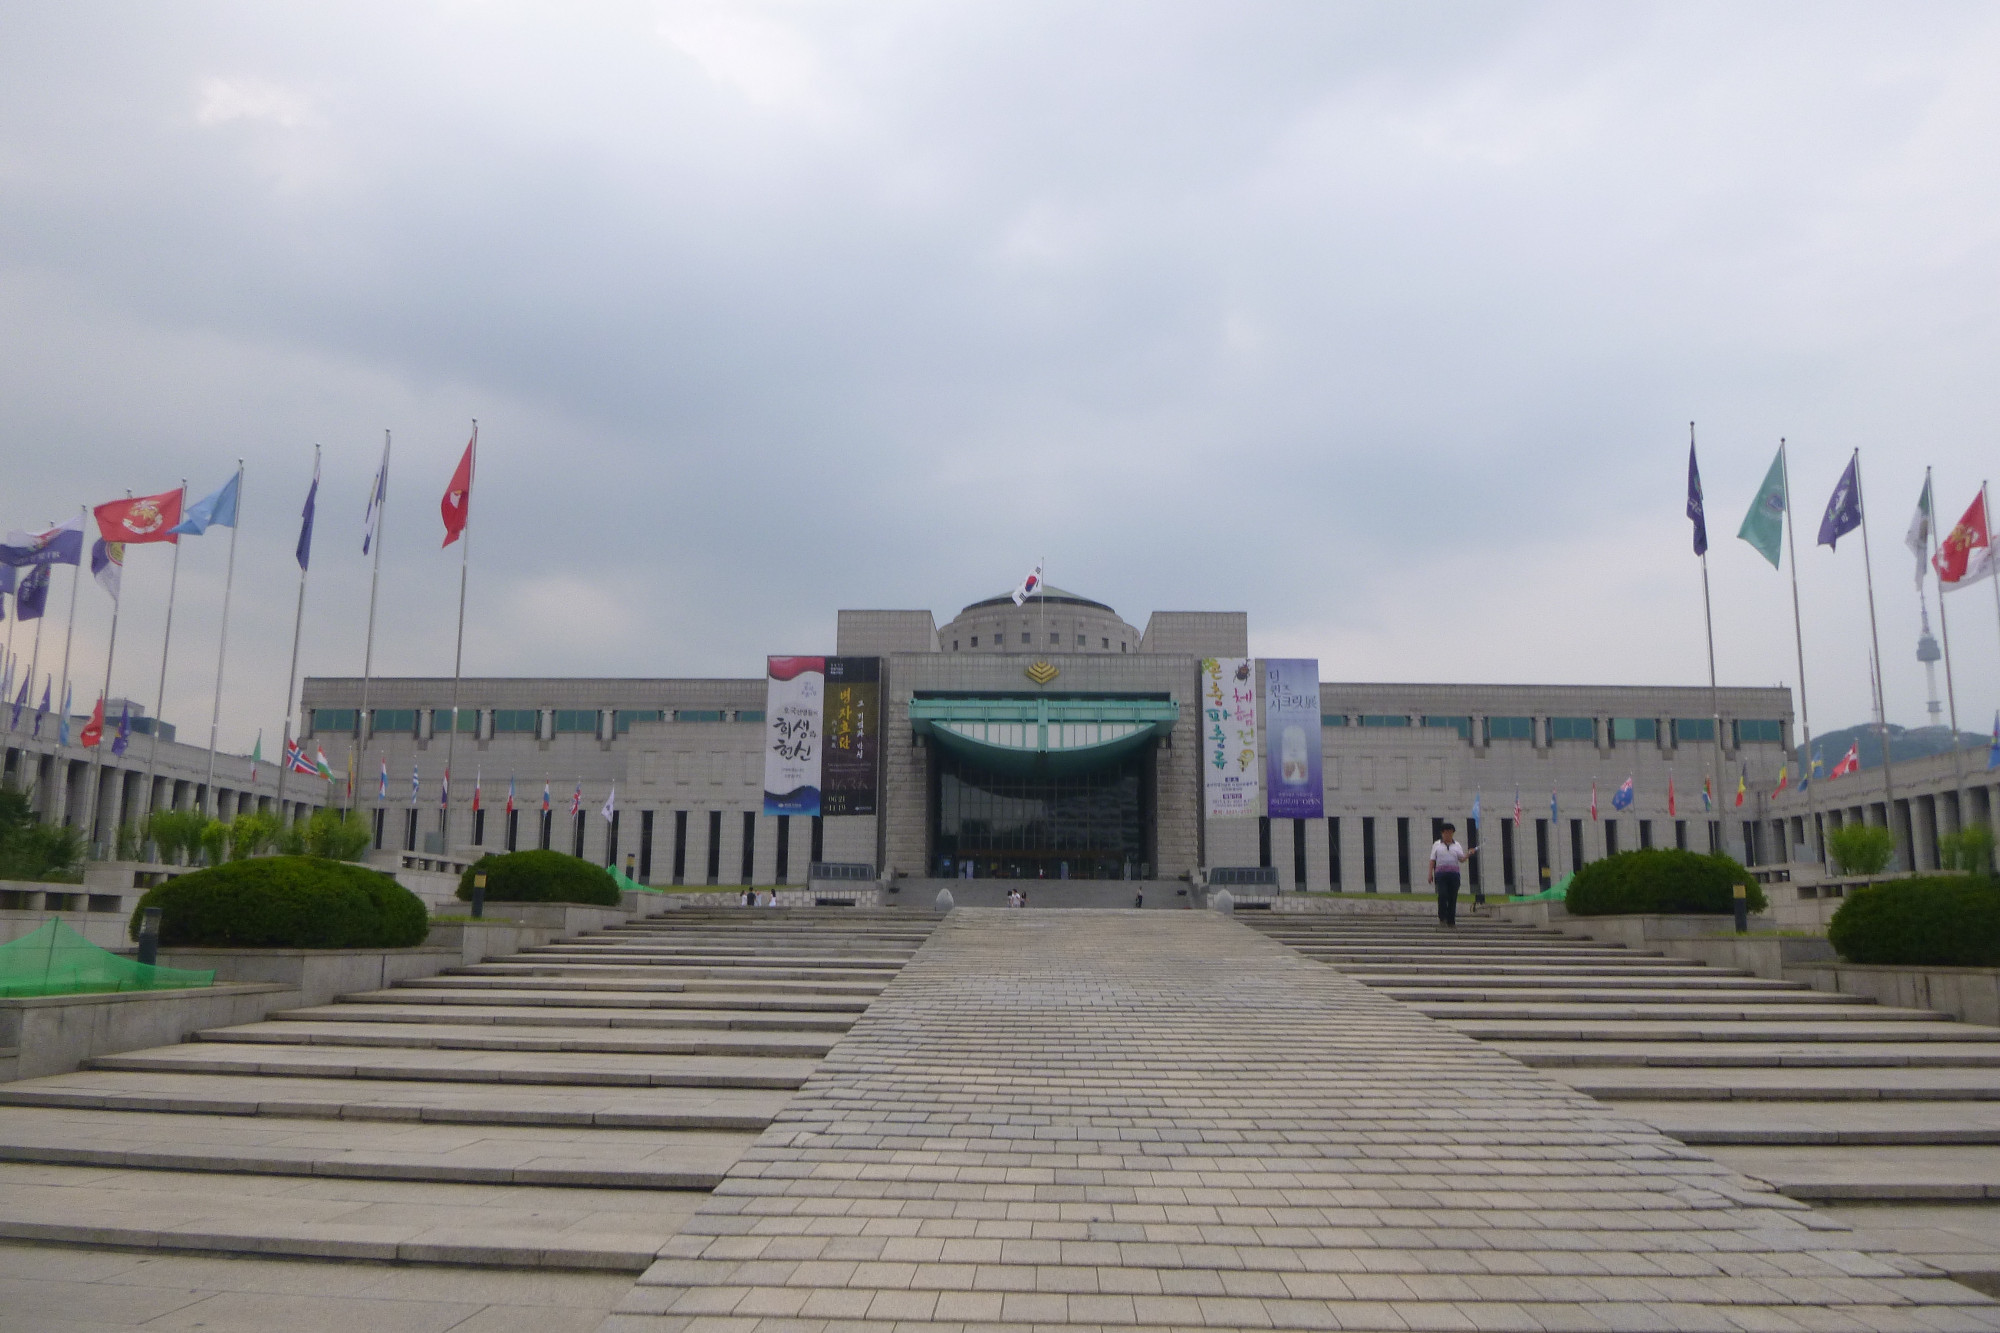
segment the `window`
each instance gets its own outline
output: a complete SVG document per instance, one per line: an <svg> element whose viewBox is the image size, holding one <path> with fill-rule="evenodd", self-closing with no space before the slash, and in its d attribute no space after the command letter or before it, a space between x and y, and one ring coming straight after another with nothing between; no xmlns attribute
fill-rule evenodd
<svg viewBox="0 0 2000 1333"><path fill-rule="evenodd" d="M1323 727L1344 727L1348 725L1348 717L1344 714L1322 714L1321 721Z"/></svg>
<svg viewBox="0 0 2000 1333"><path fill-rule="evenodd" d="M1125 641L1121 641L1120 648L1121 653L1126 652L1127 650L1127 644Z"/></svg>
<svg viewBox="0 0 2000 1333"><path fill-rule="evenodd" d="M358 709L314 709L312 717L312 732L319 735L352 734L357 726Z"/></svg>
<svg viewBox="0 0 2000 1333"><path fill-rule="evenodd" d="M960 651L960 641L954 640L952 644L953 651ZM972 641L976 647L976 638Z"/></svg>
<svg viewBox="0 0 2000 1333"><path fill-rule="evenodd" d="M671 866L672 884L683 884L685 874L688 812L684 810L674 812L673 848Z"/></svg>
<svg viewBox="0 0 2000 1333"><path fill-rule="evenodd" d="M476 735L478 731L480 709L474 708L458 708L457 713L456 729L459 733ZM450 716L451 709L439 710Z"/></svg>
<svg viewBox="0 0 2000 1333"><path fill-rule="evenodd" d="M1375 818L1371 816L1362 816L1363 885L1365 893L1377 893L1377 866L1376 861Z"/></svg>
<svg viewBox="0 0 2000 1333"><path fill-rule="evenodd" d="M1515 830L1512 820L1503 817L1500 822L1500 829L1502 837L1502 865L1503 891L1512 895L1516 890L1517 884L1515 858Z"/></svg>
<svg viewBox="0 0 2000 1333"><path fill-rule="evenodd" d="M674 713L674 721L685 723L708 723L724 721L723 711L717 710L676 709Z"/></svg>
<svg viewBox="0 0 2000 1333"><path fill-rule="evenodd" d="M1307 855L1306 820L1295 818L1292 822L1293 828L1292 846L1293 858L1293 882L1296 889L1302 892L1307 889Z"/></svg>
<svg viewBox="0 0 2000 1333"><path fill-rule="evenodd" d="M485 842L485 824L486 812L483 808L473 812L473 832L472 841L474 846L483 846Z"/></svg>
<svg viewBox="0 0 2000 1333"><path fill-rule="evenodd" d="M755 811L744 811L742 815L742 842L741 849L740 882L746 885L755 884L755 860L756 820L757 816Z"/></svg>
<svg viewBox="0 0 2000 1333"><path fill-rule="evenodd" d="M496 709L493 714L492 734L537 734L539 730L540 712L534 709Z"/></svg>
<svg viewBox="0 0 2000 1333"><path fill-rule="evenodd" d="M1571 853L1570 867L1572 874L1585 864L1583 822L1582 818L1572 818L1570 831Z"/></svg>
<svg viewBox="0 0 2000 1333"><path fill-rule="evenodd" d="M1406 715L1360 715L1359 725L1363 727L1406 727L1410 725L1410 718Z"/></svg>
<svg viewBox="0 0 2000 1333"><path fill-rule="evenodd" d="M766 714L764 710L737 710L735 720L741 723L753 723L762 724L766 719Z"/></svg>
<svg viewBox="0 0 2000 1333"><path fill-rule="evenodd" d="M640 845L638 859L638 879L641 884L650 884L652 868L652 855L655 811L648 809L641 812Z"/></svg>
<svg viewBox="0 0 2000 1333"><path fill-rule="evenodd" d="M1610 733L1614 744L1622 742L1658 742L1658 726L1656 718L1611 718L1610 723Z"/></svg>
<svg viewBox="0 0 2000 1333"><path fill-rule="evenodd" d="M1260 817L1258 830L1259 840L1259 866L1267 868L1272 866L1270 817Z"/></svg>
<svg viewBox="0 0 2000 1333"><path fill-rule="evenodd" d="M705 872L707 885L719 884L720 853L722 814L721 810L710 810L708 814L708 840Z"/></svg>
<svg viewBox="0 0 2000 1333"><path fill-rule="evenodd" d="M1776 720L1739 719L1734 723L1737 746L1765 743L1783 744L1783 722Z"/></svg>
<svg viewBox="0 0 2000 1333"><path fill-rule="evenodd" d="M1714 720L1707 718L1677 718L1672 720L1672 738L1676 744L1693 743L1710 743L1715 739Z"/></svg>
<svg viewBox="0 0 2000 1333"><path fill-rule="evenodd" d="M665 710L661 709L629 710L622 709L614 711L614 725L616 734L626 734L634 722L659 722L665 720Z"/></svg>
<svg viewBox="0 0 2000 1333"><path fill-rule="evenodd" d="M1470 740L1472 719L1468 716L1437 716L1427 715L1422 717L1422 726L1429 728L1448 728L1455 729L1462 740Z"/></svg>
<svg viewBox="0 0 2000 1333"><path fill-rule="evenodd" d="M1329 885L1337 893L1341 886L1341 841L1340 818L1336 816L1327 817L1329 849Z"/></svg>
<svg viewBox="0 0 2000 1333"><path fill-rule="evenodd" d="M1027 631L1021 631L1021 644L1026 645L1031 644L1031 634Z"/></svg>
<svg viewBox="0 0 2000 1333"><path fill-rule="evenodd" d="M599 726L599 715L597 710L575 709L558 709L554 715L554 730L556 734L596 734Z"/></svg>
<svg viewBox="0 0 2000 1333"><path fill-rule="evenodd" d="M1639 838L1639 845L1641 849L1651 849L1653 845L1653 838L1652 821L1648 819L1638 820Z"/></svg>
<svg viewBox="0 0 2000 1333"><path fill-rule="evenodd" d="M1050 632L1050 643L1054 646L1060 646L1062 641L1060 632Z"/></svg>
<svg viewBox="0 0 2000 1333"><path fill-rule="evenodd" d="M969 641L972 648L977 648L979 644L979 639L977 635L971 636Z"/></svg>
<svg viewBox="0 0 2000 1333"><path fill-rule="evenodd" d="M1488 717L1486 721L1486 735L1489 742L1500 740L1532 740L1534 731L1532 717L1516 716Z"/></svg>
<svg viewBox="0 0 2000 1333"><path fill-rule="evenodd" d="M1596 741L1596 718L1552 717L1548 721L1548 735L1551 742L1565 740Z"/></svg>
<svg viewBox="0 0 2000 1333"><path fill-rule="evenodd" d="M774 881L781 884L789 882L789 851L790 815L779 815L777 820Z"/></svg>
<svg viewBox="0 0 2000 1333"><path fill-rule="evenodd" d="M1410 821L1408 817L1397 817L1396 826L1398 881L1400 891L1406 893L1410 891L1412 882L1411 875Z"/></svg>
<svg viewBox="0 0 2000 1333"><path fill-rule="evenodd" d="M1101 645L1104 650L1109 650L1109 642L1108 637L1103 637Z"/></svg>
<svg viewBox="0 0 2000 1333"><path fill-rule="evenodd" d="M506 811L504 842L505 851L512 852L518 850L518 825L520 810Z"/></svg>
<svg viewBox="0 0 2000 1333"><path fill-rule="evenodd" d="M1619 821L1615 818L1606 818L1603 825L1604 833L1605 851L1607 856L1616 856L1619 852Z"/></svg>
<svg viewBox="0 0 2000 1333"><path fill-rule="evenodd" d="M374 711L371 734L377 735L390 734L414 735L417 725L417 709L379 709Z"/></svg>
<svg viewBox="0 0 2000 1333"><path fill-rule="evenodd" d="M1080 648L1087 648L1087 637L1079 633L1076 637L1076 646Z"/></svg>

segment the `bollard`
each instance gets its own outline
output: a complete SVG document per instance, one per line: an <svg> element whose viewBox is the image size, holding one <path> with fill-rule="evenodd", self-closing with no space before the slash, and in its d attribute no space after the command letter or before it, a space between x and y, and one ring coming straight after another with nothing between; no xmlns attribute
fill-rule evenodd
<svg viewBox="0 0 2000 1333"><path fill-rule="evenodd" d="M486 875L484 872L473 875L473 892L471 914L473 918L478 919L483 918L483 911L485 899Z"/></svg>
<svg viewBox="0 0 2000 1333"><path fill-rule="evenodd" d="M1733 908L1736 933L1741 934L1747 933L1748 921L1747 887L1740 883L1733 886Z"/></svg>
<svg viewBox="0 0 2000 1333"><path fill-rule="evenodd" d="M947 914L955 908L955 900L949 889L939 889L935 902L936 911L941 914Z"/></svg>
<svg viewBox="0 0 2000 1333"><path fill-rule="evenodd" d="M1221 889L1211 896L1210 903L1213 910L1225 914L1233 914L1234 906L1233 895L1226 889Z"/></svg>
<svg viewBox="0 0 2000 1333"><path fill-rule="evenodd" d="M143 910L140 933L138 942L137 961L143 965L152 966L157 964L160 925L163 911L158 907L148 907Z"/></svg>

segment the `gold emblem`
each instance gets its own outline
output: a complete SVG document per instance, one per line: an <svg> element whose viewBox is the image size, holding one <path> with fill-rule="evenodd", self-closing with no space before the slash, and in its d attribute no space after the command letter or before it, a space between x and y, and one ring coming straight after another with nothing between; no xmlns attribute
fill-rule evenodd
<svg viewBox="0 0 2000 1333"><path fill-rule="evenodd" d="M1045 660L1037 660L1025 669L1025 673L1030 680L1041 686L1046 686L1059 675L1059 668Z"/></svg>

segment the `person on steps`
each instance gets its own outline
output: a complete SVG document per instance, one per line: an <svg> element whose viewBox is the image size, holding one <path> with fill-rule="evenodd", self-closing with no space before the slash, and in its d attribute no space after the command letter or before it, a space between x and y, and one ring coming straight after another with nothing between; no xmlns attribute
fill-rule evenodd
<svg viewBox="0 0 2000 1333"><path fill-rule="evenodd" d="M1439 921L1443 926L1454 927L1462 866L1477 851L1456 842L1454 824L1446 823L1441 826L1439 840L1434 843L1429 860L1429 878L1435 889Z"/></svg>

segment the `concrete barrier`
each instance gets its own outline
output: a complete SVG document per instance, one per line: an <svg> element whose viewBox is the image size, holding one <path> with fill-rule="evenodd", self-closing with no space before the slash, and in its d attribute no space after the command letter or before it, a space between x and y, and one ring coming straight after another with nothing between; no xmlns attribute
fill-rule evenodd
<svg viewBox="0 0 2000 1333"><path fill-rule="evenodd" d="M1963 967L1919 967L1899 965L1863 965L1832 960L1787 967L1785 977L1807 982L1816 990L1872 998L1881 1004L1942 1011L1963 1022L2000 1027L2000 969Z"/></svg>
<svg viewBox="0 0 2000 1333"><path fill-rule="evenodd" d="M161 949L159 962L170 967L215 970L217 983L269 983L298 992L300 1006L322 1005L345 993L381 989L400 981L426 978L463 963L460 949L424 946L406 949L235 949L191 948Z"/></svg>
<svg viewBox="0 0 2000 1333"><path fill-rule="evenodd" d="M300 993L279 983L220 984L197 989L0 998L0 1082L70 1072L93 1056L178 1043L204 1029L259 1021L275 1009L297 1006Z"/></svg>

